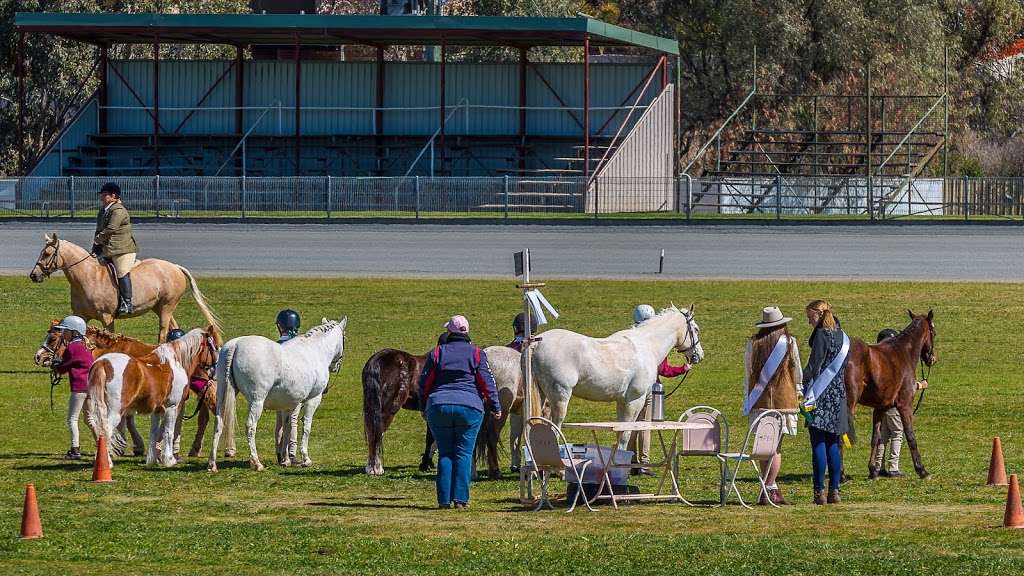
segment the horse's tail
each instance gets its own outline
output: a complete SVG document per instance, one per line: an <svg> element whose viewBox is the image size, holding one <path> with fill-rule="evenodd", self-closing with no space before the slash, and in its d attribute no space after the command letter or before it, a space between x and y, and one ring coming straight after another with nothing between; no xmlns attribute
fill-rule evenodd
<svg viewBox="0 0 1024 576"><path fill-rule="evenodd" d="M222 430L225 440L225 450L233 452L235 448L234 435L234 430L236 423L236 398L238 391L234 383L232 375L232 367L233 357L237 348L236 346L225 346L217 364L216 373L218 392L217 396L218 400L217 413L221 416Z"/></svg>
<svg viewBox="0 0 1024 576"><path fill-rule="evenodd" d="M855 415L853 407L848 405L847 407L848 411L848 419L849 429L846 435L849 442L852 445L856 444L857 440L858 440L855 428Z"/></svg>
<svg viewBox="0 0 1024 576"><path fill-rule="evenodd" d="M366 470L366 474L379 475L383 473L382 464L382 438L384 431L383 420L384 416L381 397L383 389L379 353L373 355L364 366L362 373L363 397L364 435L367 443L368 459Z"/></svg>
<svg viewBox="0 0 1024 576"><path fill-rule="evenodd" d="M497 422L489 410L485 409L483 420L477 439L476 448L478 458L482 458L487 462L489 475L493 480L499 473L498 457L499 453L504 453L504 447L501 445Z"/></svg>
<svg viewBox="0 0 1024 576"><path fill-rule="evenodd" d="M219 318L209 306L199 288L195 279L184 266L176 265L185 275L189 282L191 292L196 302L205 318L221 335L223 331Z"/></svg>
<svg viewBox="0 0 1024 576"><path fill-rule="evenodd" d="M117 428L117 422L111 422L109 417L107 395L107 383L113 375L113 368L109 361L101 358L91 366L88 377L89 388L86 405L86 422L96 441L101 434L107 438L108 456L118 453L124 453L127 447L127 441Z"/></svg>

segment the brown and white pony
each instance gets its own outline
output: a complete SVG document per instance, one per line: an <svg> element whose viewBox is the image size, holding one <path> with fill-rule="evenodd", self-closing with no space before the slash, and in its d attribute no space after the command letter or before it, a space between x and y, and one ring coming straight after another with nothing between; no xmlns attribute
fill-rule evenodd
<svg viewBox="0 0 1024 576"><path fill-rule="evenodd" d="M157 346L130 337L93 326L88 326L85 342L95 358L109 352L118 352L137 357L144 356L152 352ZM203 439L211 414L216 414L216 380L209 380L205 392L200 395L198 409L198 428L188 456L196 456L201 452ZM52 359L62 357L65 347L60 330L53 329L61 320L53 320L41 347L34 356L34 361L37 366L49 366ZM138 456L145 454L145 444L135 425L134 414L125 414L118 429L123 435L126 426L132 437L134 454ZM226 456L233 456L235 452L234 426L226 430ZM180 434L181 424L184 417L184 411L180 410L176 427L176 442ZM181 407L190 395L190 389L186 387Z"/></svg>
<svg viewBox="0 0 1024 576"><path fill-rule="evenodd" d="M418 379L427 355L416 356L397 349L384 349L374 354L365 364L362 373L364 408L364 433L368 449L367 475L383 475L383 435L401 409L419 411L418 390ZM488 462L488 476L493 480L501 477L497 455L500 432L512 412L521 411L523 391L520 353L510 348L495 346L484 349L496 386L502 411L502 417L496 420L486 413L478 439L476 456L482 454ZM420 470L432 467L430 452L433 439L428 426ZM518 443L514 430L510 441L514 451Z"/></svg>
<svg viewBox="0 0 1024 576"><path fill-rule="evenodd" d="M937 362L934 346L936 335L932 310L925 315L915 315L908 310L911 322L898 336L873 345L852 337L845 376L846 395L851 417L857 404L873 408L873 426L871 455L875 454L880 440L880 424L886 411L895 406L903 422L906 439L911 451L915 471L923 480L930 477L922 462L913 425L913 401L916 391L916 368L919 363L930 368ZM877 478L879 471L874 465L874 460L869 456L869 478Z"/></svg>
<svg viewBox="0 0 1024 576"><path fill-rule="evenodd" d="M132 270L133 302L134 311L128 315L118 315L118 289L107 268L83 248L69 241L60 239L55 235L45 237L45 244L29 275L32 282L42 282L57 270L63 271L69 282L71 291L71 310L86 321L97 320L107 329L113 331L115 318L137 317L151 311L159 316L158 342L165 341L167 331L178 326L172 314L188 286L207 322L220 331L219 321L206 302L193 276L183 267L160 259L147 259L138 261Z"/></svg>
<svg viewBox="0 0 1024 576"><path fill-rule="evenodd" d="M156 447L162 440L163 446L172 446L177 413L191 374L199 370L209 370L215 366L219 347L222 343L220 335L213 326L190 331L177 340L159 345L149 354L137 357L121 353L108 353L101 356L94 362L89 374L89 392L87 402L87 421L94 436L105 435L109 438L108 447L108 458L118 446L123 447L126 440L116 431L115 426L123 414L130 412L152 414L150 429L150 444L147 454L147 464L156 464L158 460ZM166 467L174 466L176 461L171 450L163 450L159 460Z"/></svg>

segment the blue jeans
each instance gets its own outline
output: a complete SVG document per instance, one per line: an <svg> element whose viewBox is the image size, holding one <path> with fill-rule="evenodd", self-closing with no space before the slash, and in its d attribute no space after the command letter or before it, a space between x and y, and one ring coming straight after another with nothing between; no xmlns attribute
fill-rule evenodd
<svg viewBox="0 0 1024 576"><path fill-rule="evenodd" d="M459 405L433 405L426 412L428 425L435 439L438 452L436 483L438 505L447 505L453 502L469 504L469 486L472 473L472 457L477 437L483 418L483 413L470 407Z"/></svg>
<svg viewBox="0 0 1024 576"><path fill-rule="evenodd" d="M812 455L813 482L815 490L824 490L826 465L828 469L829 482L828 486L829 490L839 490L840 478L842 470L842 458L839 445L840 435L823 431L814 427L809 427Z"/></svg>

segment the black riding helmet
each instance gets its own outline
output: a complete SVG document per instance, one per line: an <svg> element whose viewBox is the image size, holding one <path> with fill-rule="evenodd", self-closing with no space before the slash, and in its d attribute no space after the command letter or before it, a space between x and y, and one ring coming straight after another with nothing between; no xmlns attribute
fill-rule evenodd
<svg viewBox="0 0 1024 576"><path fill-rule="evenodd" d="M110 181L103 184L99 192L100 193L109 193L120 199L121 191L119 185L114 182Z"/></svg>
<svg viewBox="0 0 1024 576"><path fill-rule="evenodd" d="M884 340L897 337L898 333L894 329L886 328L878 333L876 343L880 343Z"/></svg>
<svg viewBox="0 0 1024 576"><path fill-rule="evenodd" d="M281 327L290 330L297 330L300 328L301 322L299 314L293 310L289 309L286 309L279 312L276 319L276 324Z"/></svg>
<svg viewBox="0 0 1024 576"><path fill-rule="evenodd" d="M525 333L526 313L520 313L515 316L512 326L515 333ZM531 334L536 333L538 326L536 318L531 313L530 318L530 330Z"/></svg>
<svg viewBox="0 0 1024 576"><path fill-rule="evenodd" d="M176 329L169 330L166 335L166 341L169 342L175 341L185 335L186 333L183 329L179 328L174 328Z"/></svg>

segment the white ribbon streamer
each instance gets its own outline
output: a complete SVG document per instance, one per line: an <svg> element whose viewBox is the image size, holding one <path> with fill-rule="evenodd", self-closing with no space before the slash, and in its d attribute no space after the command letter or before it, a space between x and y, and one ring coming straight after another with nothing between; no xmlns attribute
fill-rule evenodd
<svg viewBox="0 0 1024 576"><path fill-rule="evenodd" d="M546 324L547 320L543 312L544 307L548 310L555 319L559 318L559 314L540 292L538 289L533 289L526 292L526 296L530 303L537 321L538 326Z"/></svg>
<svg viewBox="0 0 1024 576"><path fill-rule="evenodd" d="M759 375L759 381L746 397L742 415L747 415L763 393L768 383L780 367L784 359L789 347L789 337L784 336L779 339L765 363Z"/></svg>

